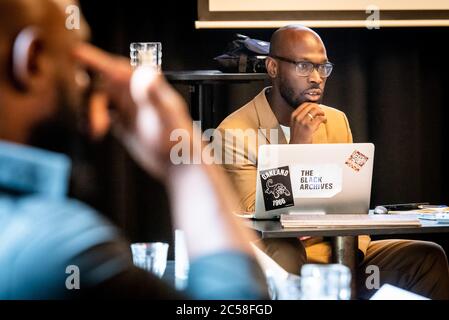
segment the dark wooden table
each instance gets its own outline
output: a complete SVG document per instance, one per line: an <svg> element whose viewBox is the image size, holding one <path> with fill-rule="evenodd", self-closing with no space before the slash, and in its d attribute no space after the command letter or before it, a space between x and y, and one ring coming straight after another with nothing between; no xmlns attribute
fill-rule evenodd
<svg viewBox="0 0 449 320"><path fill-rule="evenodd" d="M268 79L268 75L265 73L226 73L216 70L196 70L192 71L171 71L163 72L168 81L174 84L184 84L190 86L191 98L191 114L193 119L201 122L201 129L204 130L212 127L213 104L213 85L220 83L246 83L256 81L263 81Z"/></svg>
<svg viewBox="0 0 449 320"><path fill-rule="evenodd" d="M254 220L244 219L244 224L258 233L261 238L282 238L308 236L329 237L332 239L332 262L342 264L348 266L352 273L352 282L351 286L352 292L352 296L356 297L357 261L358 235L390 235L444 233L449 233L449 224L439 224L435 221L421 220L423 226L419 227L372 227L368 228L364 227L331 227L309 228L283 228L280 221L266 220Z"/></svg>
<svg viewBox="0 0 449 320"><path fill-rule="evenodd" d="M280 221L268 220L253 220L245 219L245 225L256 231L262 238L282 238L306 236L334 237L339 236L377 235L415 234L444 233L449 233L449 224L439 224L434 221L425 220L421 220L422 226L420 227L379 227L361 228L347 227L303 228L290 228L286 229L282 227Z"/></svg>

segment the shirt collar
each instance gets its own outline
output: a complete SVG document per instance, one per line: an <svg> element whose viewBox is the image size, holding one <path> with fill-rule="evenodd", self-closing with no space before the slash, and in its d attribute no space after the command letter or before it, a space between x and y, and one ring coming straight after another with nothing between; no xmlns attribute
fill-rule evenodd
<svg viewBox="0 0 449 320"><path fill-rule="evenodd" d="M290 127L286 126L280 125L281 128L287 143L287 145L290 141L290 131L291 133Z"/></svg>
<svg viewBox="0 0 449 320"><path fill-rule="evenodd" d="M3 141L0 140L0 188L6 190L23 194L38 194L42 196L54 198L61 198L66 196L68 188L68 184L71 164L70 159L65 155L35 148Z"/></svg>

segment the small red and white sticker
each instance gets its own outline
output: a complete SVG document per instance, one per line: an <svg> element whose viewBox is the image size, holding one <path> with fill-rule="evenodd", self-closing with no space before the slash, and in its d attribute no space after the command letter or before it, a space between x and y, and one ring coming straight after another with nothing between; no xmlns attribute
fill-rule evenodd
<svg viewBox="0 0 449 320"><path fill-rule="evenodd" d="M357 172L359 172L369 159L367 156L356 150L355 150L348 159L345 163L348 166Z"/></svg>

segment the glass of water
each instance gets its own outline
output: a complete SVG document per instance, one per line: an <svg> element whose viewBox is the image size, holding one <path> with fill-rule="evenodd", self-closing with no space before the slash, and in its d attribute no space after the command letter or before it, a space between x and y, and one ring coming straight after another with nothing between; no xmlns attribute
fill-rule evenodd
<svg viewBox="0 0 449 320"><path fill-rule="evenodd" d="M176 289L180 290L184 290L187 285L189 269L189 260L184 230L176 229L175 232L175 285Z"/></svg>
<svg viewBox="0 0 449 320"><path fill-rule="evenodd" d="M297 275L288 273L287 277L283 278L275 277L268 272L266 275L269 294L272 300L299 300L302 298L301 287L301 278Z"/></svg>
<svg viewBox="0 0 449 320"><path fill-rule="evenodd" d="M134 67L143 66L143 65L147 66L151 66L155 68L159 72L161 71L162 57L162 44L159 42L135 42L130 44L130 51L131 65Z"/></svg>
<svg viewBox="0 0 449 320"><path fill-rule="evenodd" d="M162 278L166 268L169 244L160 242L153 242L151 243L137 243L131 244L131 248L133 260L134 265L150 272L151 272L160 278Z"/></svg>
<svg viewBox="0 0 449 320"><path fill-rule="evenodd" d="M326 265L312 264L305 264L301 270L301 300L349 300L351 297L351 272L349 268L340 264L330 264Z"/></svg>

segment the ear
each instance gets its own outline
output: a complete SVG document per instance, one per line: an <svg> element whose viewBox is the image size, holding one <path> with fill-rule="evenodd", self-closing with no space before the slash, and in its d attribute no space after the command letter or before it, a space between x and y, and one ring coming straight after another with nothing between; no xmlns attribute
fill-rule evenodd
<svg viewBox="0 0 449 320"><path fill-rule="evenodd" d="M41 46L41 39L39 30L35 27L27 27L20 32L16 37L12 49L12 74L14 82L22 89L26 90L30 85L33 77L37 72L37 61Z"/></svg>
<svg viewBox="0 0 449 320"><path fill-rule="evenodd" d="M266 66L267 72L270 78L276 78L277 76L278 71L277 68L278 68L277 63L273 58L269 57L267 57L265 62Z"/></svg>

